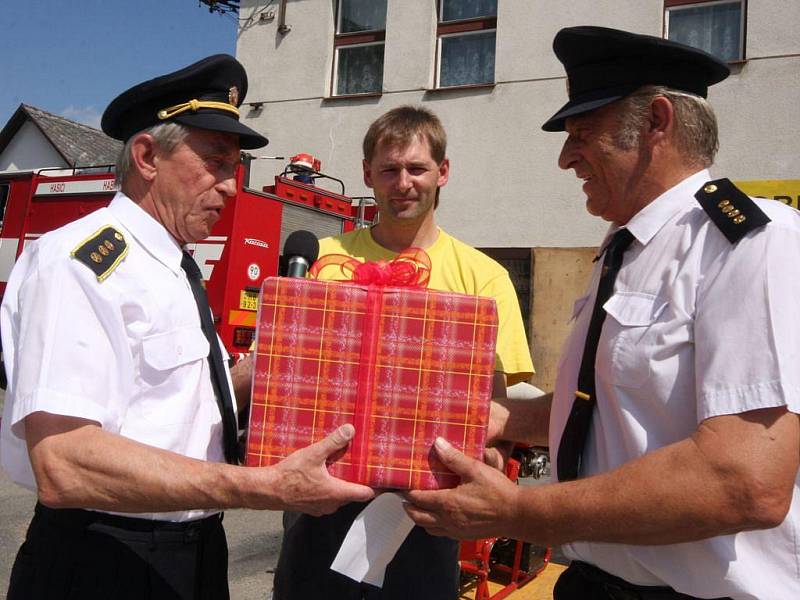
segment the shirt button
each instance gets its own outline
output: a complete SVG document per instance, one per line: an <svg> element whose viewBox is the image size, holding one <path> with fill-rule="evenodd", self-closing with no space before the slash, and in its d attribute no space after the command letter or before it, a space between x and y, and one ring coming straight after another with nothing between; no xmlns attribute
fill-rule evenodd
<svg viewBox="0 0 800 600"><path fill-rule="evenodd" d="M178 356L182 356L183 351L182 346L178 346L177 349L177 354Z"/></svg>

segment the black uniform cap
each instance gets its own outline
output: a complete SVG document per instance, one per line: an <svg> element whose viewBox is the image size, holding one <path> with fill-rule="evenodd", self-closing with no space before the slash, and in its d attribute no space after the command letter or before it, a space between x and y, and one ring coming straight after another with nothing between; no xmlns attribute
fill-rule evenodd
<svg viewBox="0 0 800 600"><path fill-rule="evenodd" d="M701 50L662 38L595 26L579 26L562 29L555 36L553 46L556 56L564 65L567 75L569 101L541 127L546 131L564 131L565 119L599 108L624 97L646 84L659 85L705 97L709 86L725 79L731 73L726 63Z"/></svg>
<svg viewBox="0 0 800 600"><path fill-rule="evenodd" d="M250 149L262 147L268 143L267 138L239 122L239 107L244 99L248 86L247 75L242 65L231 55L219 54L208 57L177 71L141 83L122 93L109 104L104 113L101 122L102 130L111 137L125 142L135 134L159 123L174 122L197 128L234 134L239 136L241 149Z"/></svg>

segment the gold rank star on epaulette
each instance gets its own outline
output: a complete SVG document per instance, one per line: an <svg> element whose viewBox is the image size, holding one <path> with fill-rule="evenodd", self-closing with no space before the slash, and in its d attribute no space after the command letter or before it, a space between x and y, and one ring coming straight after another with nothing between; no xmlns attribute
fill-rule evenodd
<svg viewBox="0 0 800 600"><path fill-rule="evenodd" d="M71 257L78 260L90 268L95 274L98 281L102 282L118 265L126 257L128 250L127 244L122 233L111 226L105 226L99 230L72 250Z"/></svg>
<svg viewBox="0 0 800 600"><path fill-rule="evenodd" d="M756 204L752 199L739 189L729 180L725 178L706 183L694 196L710 218L730 242L734 244L751 231L764 226L771 220Z"/></svg>

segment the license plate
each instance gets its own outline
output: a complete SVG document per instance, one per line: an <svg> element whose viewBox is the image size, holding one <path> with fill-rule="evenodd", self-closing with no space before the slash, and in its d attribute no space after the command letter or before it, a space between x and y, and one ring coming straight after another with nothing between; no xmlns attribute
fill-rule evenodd
<svg viewBox="0 0 800 600"><path fill-rule="evenodd" d="M239 308L243 310L247 310L256 311L258 304L258 292L249 291L245 290L241 290L240 295L240 303Z"/></svg>

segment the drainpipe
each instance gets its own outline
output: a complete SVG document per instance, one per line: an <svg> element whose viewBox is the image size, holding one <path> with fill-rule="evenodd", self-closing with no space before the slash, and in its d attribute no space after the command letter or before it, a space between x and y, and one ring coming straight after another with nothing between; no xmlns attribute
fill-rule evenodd
<svg viewBox="0 0 800 600"><path fill-rule="evenodd" d="M291 31L291 25L286 25L286 10L287 0L280 0L279 8L278 27L278 31L282 34L286 34Z"/></svg>

